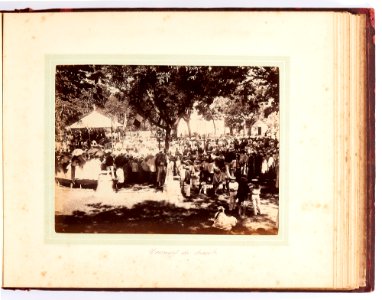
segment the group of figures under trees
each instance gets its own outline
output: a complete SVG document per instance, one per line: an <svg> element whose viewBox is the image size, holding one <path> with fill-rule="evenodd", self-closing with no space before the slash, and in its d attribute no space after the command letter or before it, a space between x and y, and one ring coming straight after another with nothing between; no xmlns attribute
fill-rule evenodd
<svg viewBox="0 0 382 300"><path fill-rule="evenodd" d="M277 196L279 163L279 71L278 67L240 66L229 66L103 65L58 65L56 69L56 145L65 145L56 150L56 180L71 186L95 188L99 194L106 193L123 196L138 185L147 191L145 185L155 186L172 199L190 199L197 202L201 199L206 202L207 209L215 209L215 203L220 205L214 219L214 227L229 230L234 226L224 212L224 202L232 214L235 207L240 211L251 198L254 214L260 214L260 199L265 193ZM71 131L72 125L95 108L123 125L116 128L85 128ZM216 131L208 136L189 126L195 115L213 123ZM181 119L187 124L188 135L177 134ZM266 124L266 132L253 131L254 125L259 121ZM217 135L216 126L224 121L224 135ZM219 222L224 216L231 222ZM143 131L150 134L142 138ZM148 188L149 195L153 189Z"/></svg>
<svg viewBox="0 0 382 300"><path fill-rule="evenodd" d="M202 194L213 199L217 199L224 194L227 198L229 211L233 211L236 206L239 210L238 214L243 213L240 209L246 206L249 198L253 207L254 215L260 213L260 195L262 187L266 187L269 192L275 192L278 188L278 174L279 170L278 141L268 137L244 138L224 137L224 138L204 140L181 138L176 141L171 141L167 155L162 151L155 150L146 152L129 148L125 150L119 147L113 151L109 150L103 151L99 145L95 145L88 149L83 150L78 148L71 153L63 152L56 153L56 179L60 184L95 189L101 194L111 194L125 188L135 188L135 185L149 185L165 192L170 201L181 198L188 199L196 199ZM142 144L137 148L144 149ZM143 141L145 145L151 141Z"/></svg>

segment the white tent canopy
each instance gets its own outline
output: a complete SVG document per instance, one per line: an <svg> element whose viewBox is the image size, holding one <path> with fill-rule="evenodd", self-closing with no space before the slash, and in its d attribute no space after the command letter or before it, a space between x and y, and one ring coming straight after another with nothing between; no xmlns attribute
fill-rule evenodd
<svg viewBox="0 0 382 300"><path fill-rule="evenodd" d="M66 127L66 129L75 129L94 128L113 128L122 127L123 125L116 121L114 121L110 118L102 114L95 110L89 114L84 117L80 120L71 125Z"/></svg>

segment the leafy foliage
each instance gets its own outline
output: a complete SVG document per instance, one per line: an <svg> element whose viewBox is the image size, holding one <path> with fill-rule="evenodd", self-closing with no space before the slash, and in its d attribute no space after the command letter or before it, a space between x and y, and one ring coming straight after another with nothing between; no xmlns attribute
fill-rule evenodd
<svg viewBox="0 0 382 300"><path fill-rule="evenodd" d="M197 66L111 65L67 65L57 66L56 75L56 128L59 132L66 126L76 121L85 113L90 111L94 105L103 109L103 111L117 117L121 121L126 118L133 119L137 113L152 124L165 132L166 149L168 147L171 131L175 131L180 119L189 122L192 111L195 109L208 120L215 120L224 117L227 127L236 128L244 125L250 128L259 117L260 113L265 117L278 110L279 88L279 69L272 67L251 67Z"/></svg>
<svg viewBox="0 0 382 300"><path fill-rule="evenodd" d="M94 105L98 105L99 107L103 107L110 94L107 83L106 85L105 71L104 67L92 65L61 65L56 67L56 82L55 87L56 97L55 101L56 133L60 133L63 131L64 127L76 121L84 114L90 111Z"/></svg>

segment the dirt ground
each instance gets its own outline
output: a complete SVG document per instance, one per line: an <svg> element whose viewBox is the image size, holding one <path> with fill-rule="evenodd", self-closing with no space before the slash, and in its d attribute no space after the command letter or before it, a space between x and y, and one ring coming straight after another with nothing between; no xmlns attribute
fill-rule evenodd
<svg viewBox="0 0 382 300"><path fill-rule="evenodd" d="M239 217L237 210L229 211L228 196L223 194L212 197L202 194L194 194L189 200L179 195L169 195L166 191L160 191L148 186L134 185L127 188L122 189L117 193L112 193L108 195L98 195L96 191L88 189L74 189L56 186L55 208L56 232L65 233L147 233L170 234L260 234L265 235L278 233L278 194L266 188L262 189L260 205L261 215L254 215L251 206L245 217ZM225 207L227 215L235 216L238 221L237 225L228 231L212 227L214 216L219 205Z"/></svg>

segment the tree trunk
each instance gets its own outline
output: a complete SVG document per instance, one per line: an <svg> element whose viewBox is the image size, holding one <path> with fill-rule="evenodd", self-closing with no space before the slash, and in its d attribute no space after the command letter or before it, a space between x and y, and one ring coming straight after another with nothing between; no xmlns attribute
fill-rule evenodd
<svg viewBox="0 0 382 300"><path fill-rule="evenodd" d="M178 136L178 127L180 119L176 119L178 120L174 123L172 130L173 131L172 135L177 138Z"/></svg>
<svg viewBox="0 0 382 300"><path fill-rule="evenodd" d="M247 127L247 132L248 136L251 136L252 134L252 128L255 123L255 121L253 120L247 120L246 124L245 124Z"/></svg>
<svg viewBox="0 0 382 300"><path fill-rule="evenodd" d="M127 125L127 115L125 112L124 114L123 129L125 132Z"/></svg>
<svg viewBox="0 0 382 300"><path fill-rule="evenodd" d="M190 122L190 118L184 118L185 121L187 125L188 133L190 139L191 137L191 131Z"/></svg>
<svg viewBox="0 0 382 300"><path fill-rule="evenodd" d="M215 121L212 117L212 120L214 128L214 134L216 138L216 126Z"/></svg>
<svg viewBox="0 0 382 300"><path fill-rule="evenodd" d="M243 133L243 137L247 136L246 135L246 124L245 123L240 127L242 127Z"/></svg>
<svg viewBox="0 0 382 300"><path fill-rule="evenodd" d="M167 155L170 145L171 131L171 127L167 127L169 128L166 128L165 141L165 148L164 150Z"/></svg>
<svg viewBox="0 0 382 300"><path fill-rule="evenodd" d="M252 125L249 125L248 128L248 132L247 130L248 136L250 136L252 135Z"/></svg>
<svg viewBox="0 0 382 300"><path fill-rule="evenodd" d="M172 132L173 137L177 138L178 136L178 127L176 124L173 128L173 134Z"/></svg>
<svg viewBox="0 0 382 300"><path fill-rule="evenodd" d="M233 135L233 127L229 127L230 135Z"/></svg>

